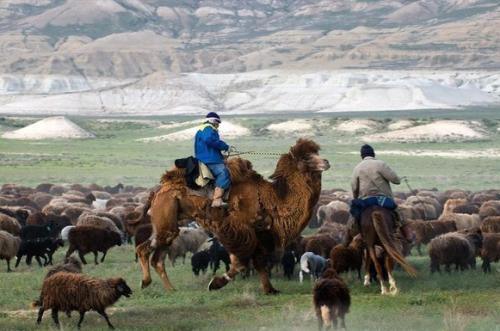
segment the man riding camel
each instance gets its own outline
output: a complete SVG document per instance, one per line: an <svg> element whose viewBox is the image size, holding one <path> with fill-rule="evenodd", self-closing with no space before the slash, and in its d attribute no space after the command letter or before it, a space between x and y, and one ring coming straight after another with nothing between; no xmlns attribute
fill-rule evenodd
<svg viewBox="0 0 500 331"><path fill-rule="evenodd" d="M215 183L216 187L214 193L211 207L221 207L225 208L229 205L223 201L224 192L230 188L231 181L229 172L224 163L224 158L221 151L230 151L234 150L234 147L230 146L220 139L218 131L218 127L221 122L219 115L214 112L211 112L206 115L206 122L200 126L195 136L195 143L194 147L195 151L195 157L209 168L215 178Z"/></svg>
<svg viewBox="0 0 500 331"><path fill-rule="evenodd" d="M369 145L365 144L361 148L360 152L362 160L354 169L351 183L354 200L352 204L351 211L355 219L352 230L354 235L358 230L358 224L362 209L372 205L378 205L393 210L396 216L395 221L396 225L401 231L406 239L410 242L414 239L411 230L399 212L394 201L390 183L400 185L401 179L384 161L376 159L374 149Z"/></svg>

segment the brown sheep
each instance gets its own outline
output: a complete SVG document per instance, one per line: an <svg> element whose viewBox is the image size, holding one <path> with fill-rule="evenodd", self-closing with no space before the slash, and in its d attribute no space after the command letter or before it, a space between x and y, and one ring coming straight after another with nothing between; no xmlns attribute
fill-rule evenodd
<svg viewBox="0 0 500 331"><path fill-rule="evenodd" d="M313 289L313 302L320 331L324 328L337 327L337 318L340 318L341 322L341 327L345 330L345 316L349 311L351 300L349 290L345 283L337 274L334 269L330 268L324 271L322 277L315 285Z"/></svg>
<svg viewBox="0 0 500 331"><path fill-rule="evenodd" d="M60 264L57 265L51 268L50 268L45 277L45 279L59 272L80 273L82 272L82 265L80 261L74 257L73 256L69 256L69 257L65 259L64 263Z"/></svg>
<svg viewBox="0 0 500 331"><path fill-rule="evenodd" d="M85 208L73 206L69 206L68 208L65 208L61 215L68 217L73 225L77 225L78 219L83 213L90 213L92 212L90 208L89 207L85 207Z"/></svg>
<svg viewBox="0 0 500 331"><path fill-rule="evenodd" d="M39 299L32 304L36 307L40 307L38 313L37 324L40 324L45 310L51 309L54 322L59 328L58 312L62 311L68 314L72 311L78 311L80 315L78 326L79 328L87 311L94 310L104 317L109 327L114 328L109 319L105 311L107 307L115 303L122 295L129 298L133 291L129 288L124 279L120 278L100 279L81 274L75 273L60 272L44 280L41 293Z"/></svg>
<svg viewBox="0 0 500 331"><path fill-rule="evenodd" d="M122 235L122 233L118 228L113 221L106 217L102 217L89 213L85 213L81 215L80 216L76 224L78 226L91 226L109 230L117 233L121 235Z"/></svg>
<svg viewBox="0 0 500 331"><path fill-rule="evenodd" d="M500 233L487 233L483 235L483 245L481 249L481 257L483 262L482 264L482 268L485 273L491 272L491 267L490 262L496 262L500 260Z"/></svg>
<svg viewBox="0 0 500 331"><path fill-rule="evenodd" d="M358 279L362 280L361 279L361 269L363 260L364 244L361 235L357 234L347 248L341 244L337 245L331 250L330 255L330 263L333 268L338 273L346 272L352 270L357 271L358 275Z"/></svg>
<svg viewBox="0 0 500 331"><path fill-rule="evenodd" d="M429 254L431 261L430 266L431 272L440 271L440 265L445 265L445 269L448 273L451 271L450 266L454 264L457 271L460 266L461 271L466 269L470 266L475 269L475 258L482 245L482 236L480 232L474 231L469 232L454 232L441 235L431 240L429 247Z"/></svg>
<svg viewBox="0 0 500 331"><path fill-rule="evenodd" d="M321 234L303 238L304 252L311 252L317 255L319 255L325 258L328 258L331 250L336 245L341 243L341 241L333 235L327 234Z"/></svg>
<svg viewBox="0 0 500 331"><path fill-rule="evenodd" d="M338 242L342 242L345 240L347 232L348 227L345 225L337 223L330 222L326 222L319 228L316 234L318 235L321 234L328 234L334 237Z"/></svg>
<svg viewBox="0 0 500 331"><path fill-rule="evenodd" d="M0 259L3 259L7 261L7 272L12 271L10 267L10 260L16 256L18 251L21 244L21 239L5 231L0 231Z"/></svg>
<svg viewBox="0 0 500 331"><path fill-rule="evenodd" d="M489 233L500 233L500 216L491 216L486 218L482 221L481 226L480 228L482 232Z"/></svg>
<svg viewBox="0 0 500 331"><path fill-rule="evenodd" d="M2 213L0 213L0 230L3 230L15 236L19 236L21 229L21 225L18 221L18 220Z"/></svg>
<svg viewBox="0 0 500 331"><path fill-rule="evenodd" d="M481 224L481 221L479 215L475 214L471 215L466 214L448 213L445 215L443 214L439 219L439 220L444 221L454 221L458 230L475 228L479 228Z"/></svg>
<svg viewBox="0 0 500 331"><path fill-rule="evenodd" d="M121 246L121 236L116 232L105 229L88 226L77 226L70 231L68 236L69 247L65 257L69 257L74 251L78 251L79 257L83 264L88 264L83 256L91 251L94 255L95 264L98 264L97 258L98 256L98 251L103 253L101 260L103 263L108 250L114 246Z"/></svg>
<svg viewBox="0 0 500 331"><path fill-rule="evenodd" d="M483 219L489 216L500 216L500 200L493 200L485 202L481 206L479 212L480 218Z"/></svg>
<svg viewBox="0 0 500 331"><path fill-rule="evenodd" d="M422 256L421 247L422 244L428 244L431 240L439 235L451 232L457 231L456 225L454 221L439 220L429 221L413 220L408 222L409 226L415 234L415 244L417 247L418 254Z"/></svg>
<svg viewBox="0 0 500 331"><path fill-rule="evenodd" d="M53 196L47 193L41 192L37 192L30 196L30 198L41 208L42 208L49 204L50 202L53 198Z"/></svg>

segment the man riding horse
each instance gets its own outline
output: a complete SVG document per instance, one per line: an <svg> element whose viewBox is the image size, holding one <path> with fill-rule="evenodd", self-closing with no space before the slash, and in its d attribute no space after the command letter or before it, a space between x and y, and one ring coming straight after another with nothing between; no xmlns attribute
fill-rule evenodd
<svg viewBox="0 0 500 331"><path fill-rule="evenodd" d="M390 182L399 186L401 179L384 161L376 159L374 149L369 145L365 144L361 148L360 152L362 160L354 169L351 183L353 195L353 201L351 207L351 212L354 217L348 239L352 239L353 236L359 232L359 220L362 212L366 207L377 205L392 210L394 213L396 226L400 229L405 238L410 242L413 240L411 230L401 215L393 198L393 194L391 189Z"/></svg>

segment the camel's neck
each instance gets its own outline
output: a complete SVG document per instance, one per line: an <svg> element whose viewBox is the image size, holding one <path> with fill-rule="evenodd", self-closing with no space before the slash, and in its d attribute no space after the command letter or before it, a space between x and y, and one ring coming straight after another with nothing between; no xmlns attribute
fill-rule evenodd
<svg viewBox="0 0 500 331"><path fill-rule="evenodd" d="M282 199L274 204L276 207L278 215L274 221L274 232L278 234L281 240L281 244L285 245L290 241L296 239L307 225L312 215L313 210L319 198L321 190L321 173L316 174L311 177L302 175L298 173L287 178L288 188L288 194Z"/></svg>

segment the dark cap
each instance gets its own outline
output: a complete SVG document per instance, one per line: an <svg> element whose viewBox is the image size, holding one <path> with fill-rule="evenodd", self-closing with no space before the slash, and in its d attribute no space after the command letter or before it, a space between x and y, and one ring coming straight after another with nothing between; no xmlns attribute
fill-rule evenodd
<svg viewBox="0 0 500 331"><path fill-rule="evenodd" d="M361 158L370 157L375 157L375 153L373 148L370 145L366 144L362 146L360 151L361 157Z"/></svg>

